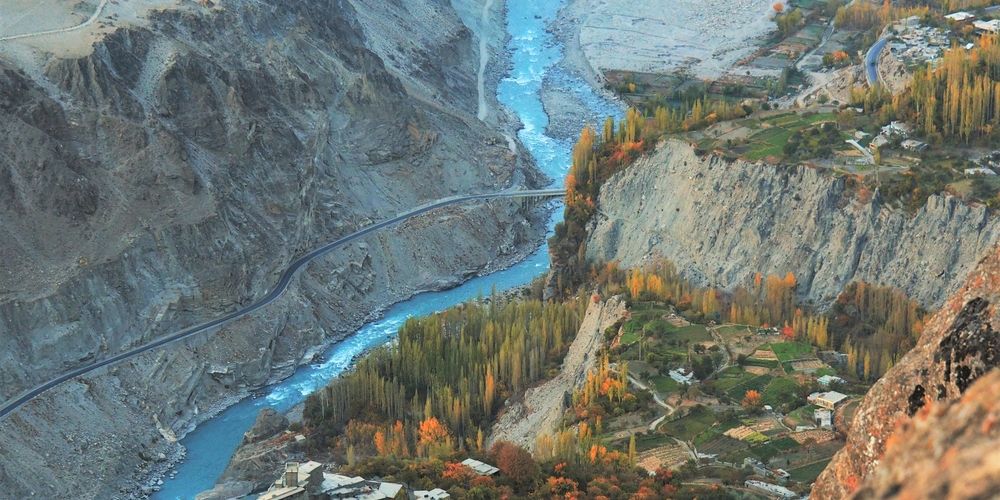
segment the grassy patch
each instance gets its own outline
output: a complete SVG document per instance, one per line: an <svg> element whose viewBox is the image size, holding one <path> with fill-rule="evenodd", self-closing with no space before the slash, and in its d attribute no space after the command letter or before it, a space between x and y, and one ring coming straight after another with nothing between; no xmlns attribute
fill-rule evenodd
<svg viewBox="0 0 1000 500"><path fill-rule="evenodd" d="M781 451L787 451L799 448L799 443L793 439L789 437L784 437L779 439L772 442L771 445Z"/></svg>
<svg viewBox="0 0 1000 500"><path fill-rule="evenodd" d="M710 430L704 432L695 437L694 441L696 446L699 446L705 442L710 440L720 435L719 433L714 430L710 429Z"/></svg>
<svg viewBox="0 0 1000 500"><path fill-rule="evenodd" d="M709 409L705 407L696 407L691 413L679 419L665 423L659 428L665 433L689 441L708 430L709 430L716 421L716 415Z"/></svg>
<svg viewBox="0 0 1000 500"><path fill-rule="evenodd" d="M772 458L780 453L780 451L770 443L761 445L750 447L751 454L766 463Z"/></svg>
<svg viewBox="0 0 1000 500"><path fill-rule="evenodd" d="M791 478L800 483L811 483L815 481L818 476L826 467L829 463L830 459L818 462L794 469L788 471L791 476Z"/></svg>
<svg viewBox="0 0 1000 500"><path fill-rule="evenodd" d="M651 379L654 386L658 392L676 392L679 390L679 386L676 381L671 378L667 376L656 376Z"/></svg>
<svg viewBox="0 0 1000 500"><path fill-rule="evenodd" d="M640 452L666 445L671 445L675 444L674 439L664 434L658 434L654 433L641 436L637 436L636 443L636 449Z"/></svg>
<svg viewBox="0 0 1000 500"><path fill-rule="evenodd" d="M777 360L768 360L753 358L749 358L745 360L744 365L749 366L757 366L764 367L772 369L778 367L779 363Z"/></svg>
<svg viewBox="0 0 1000 500"><path fill-rule="evenodd" d="M758 376L739 384L727 391L727 394L734 400L739 401L743 399L747 391L751 390L755 390L762 393L775 377L768 374L764 375Z"/></svg>
<svg viewBox="0 0 1000 500"><path fill-rule="evenodd" d="M767 156L777 156L782 152L782 148L779 146L772 146L770 147L766 147L762 149L756 149L749 152L743 155L745 157L750 160L755 161L759 160Z"/></svg>
<svg viewBox="0 0 1000 500"><path fill-rule="evenodd" d="M728 390L755 377L754 374L740 370L738 367L730 367L720 374L720 378L715 383L716 388L723 390ZM735 369L737 373L734 375L729 371Z"/></svg>
<svg viewBox="0 0 1000 500"><path fill-rule="evenodd" d="M639 340L639 336L633 333L623 333L620 340L621 344L625 345L629 345L638 341Z"/></svg>
<svg viewBox="0 0 1000 500"><path fill-rule="evenodd" d="M827 375L835 376L837 373L835 369L828 367L824 367L816 370L813 374L817 377L821 377Z"/></svg>
<svg viewBox="0 0 1000 500"><path fill-rule="evenodd" d="M820 122L835 121L836 117L833 113L819 113L808 117L804 117L805 121L811 124L819 123Z"/></svg>
<svg viewBox="0 0 1000 500"><path fill-rule="evenodd" d="M816 405L808 405L790 412L786 417L798 423L798 425L809 425L813 424L814 415L814 411L820 407Z"/></svg>
<svg viewBox="0 0 1000 500"><path fill-rule="evenodd" d="M713 340L711 334L706 327L702 325L693 324L678 329L668 335L674 338L692 343L704 342Z"/></svg>
<svg viewBox="0 0 1000 500"><path fill-rule="evenodd" d="M771 348L777 357L779 361L788 361L798 359L814 357L814 348L810 345L792 342L771 343Z"/></svg>
<svg viewBox="0 0 1000 500"><path fill-rule="evenodd" d="M744 449L726 455L720 456L718 460L725 462L732 463L736 464L741 467L745 458L752 457L756 456L748 449Z"/></svg>
<svg viewBox="0 0 1000 500"><path fill-rule="evenodd" d="M785 394L795 390L800 386L793 379L784 377L778 377L771 382L764 391L762 395L762 402L769 405L776 406L780 397Z"/></svg>

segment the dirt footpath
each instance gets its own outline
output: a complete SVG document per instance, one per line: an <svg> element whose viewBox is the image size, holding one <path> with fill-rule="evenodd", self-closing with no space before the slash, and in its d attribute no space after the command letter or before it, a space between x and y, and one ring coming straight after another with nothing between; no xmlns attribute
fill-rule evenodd
<svg viewBox="0 0 1000 500"><path fill-rule="evenodd" d="M578 333L565 358L559 375L539 386L526 391L524 401L512 405L493 427L489 440L490 445L499 440L506 440L524 447L530 451L534 450L536 436L540 434L555 434L564 412L564 395L585 383L588 370L593 366L595 354L602 343L604 330L623 316L625 312L624 301L619 297L613 297L605 302L590 305Z"/></svg>

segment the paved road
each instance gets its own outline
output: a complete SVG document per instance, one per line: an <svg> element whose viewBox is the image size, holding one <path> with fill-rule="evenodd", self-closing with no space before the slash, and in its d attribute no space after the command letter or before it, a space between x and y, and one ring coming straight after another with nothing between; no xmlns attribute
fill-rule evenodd
<svg viewBox="0 0 1000 500"><path fill-rule="evenodd" d="M866 72L869 85L874 86L879 79L877 68L877 62L880 53L885 46L888 40L888 36L876 41L866 54L865 60Z"/></svg>
<svg viewBox="0 0 1000 500"><path fill-rule="evenodd" d="M317 257L331 250L359 239L379 230L436 209L469 201L505 198L552 197L564 195L565 191L561 189L527 191L510 191L446 198L414 209L378 223L370 225L353 233L318 248L291 262L282 274L274 288L263 298L243 309L200 325L196 325L150 343L64 374L24 392L0 406L0 420L44 392L64 382L137 355L222 325L262 308L278 299L288 287L292 279L298 270Z"/></svg>
<svg viewBox="0 0 1000 500"><path fill-rule="evenodd" d="M37 36L52 34L68 32L80 29L90 25L101 15L108 1L109 0L102 0L90 18L80 24L71 27L65 28L42 31L2 37L0 37L0 41L4 41L13 40Z"/></svg>

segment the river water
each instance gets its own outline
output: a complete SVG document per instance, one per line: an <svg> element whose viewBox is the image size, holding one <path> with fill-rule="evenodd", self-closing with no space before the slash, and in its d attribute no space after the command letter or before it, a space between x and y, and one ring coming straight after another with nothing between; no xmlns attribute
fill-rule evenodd
<svg viewBox="0 0 1000 500"><path fill-rule="evenodd" d="M325 353L326 363L302 367L291 377L277 385L266 389L266 396L242 401L199 426L180 442L187 448L187 459L177 467L176 479L165 478L161 491L153 495L154 500L192 500L198 493L212 488L260 410L269 405L282 413L304 400L306 396L349 367L352 358L367 349L391 340L409 316L431 314L480 295L488 295L493 287L500 290L526 284L549 269L548 247L544 245L525 260L503 271L471 280L448 291L423 293L390 308L381 319L364 325L358 332L333 346ZM498 85L498 100L518 114L523 126L517 135L535 159L540 169L555 180L553 184L559 187L570 166L572 144L544 135L548 120L539 97L542 80L561 57L562 51L555 38L545 32L545 26L554 19L562 4L562 0L507 0L507 30L511 37L509 47L513 64L511 74ZM560 73L558 82L588 105L598 116L613 115L620 119L621 109L594 94L586 82ZM558 209L549 224L549 232L562 215Z"/></svg>

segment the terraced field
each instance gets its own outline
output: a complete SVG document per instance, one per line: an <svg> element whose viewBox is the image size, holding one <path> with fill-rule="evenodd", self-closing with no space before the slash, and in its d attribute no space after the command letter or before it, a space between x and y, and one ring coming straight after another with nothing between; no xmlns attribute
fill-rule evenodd
<svg viewBox="0 0 1000 500"><path fill-rule="evenodd" d="M750 389L763 393L764 391L774 378L773 375L765 374L743 382L735 386L727 392L730 398L738 401L743 399L747 391L752 390Z"/></svg>
<svg viewBox="0 0 1000 500"><path fill-rule="evenodd" d="M655 470L661 467L670 467L681 464L688 460L690 456L684 448L680 445L674 445L662 446L638 454L636 458L637 465L651 471Z"/></svg>

